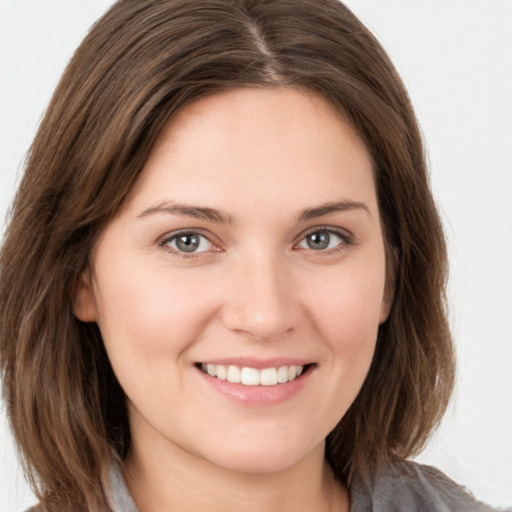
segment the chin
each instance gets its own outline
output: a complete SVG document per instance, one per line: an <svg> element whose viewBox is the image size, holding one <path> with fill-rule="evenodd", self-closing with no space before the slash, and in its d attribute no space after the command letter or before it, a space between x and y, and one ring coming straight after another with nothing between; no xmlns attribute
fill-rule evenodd
<svg viewBox="0 0 512 512"><path fill-rule="evenodd" d="M304 442L295 444L283 439L278 440L274 443L269 443L268 440L263 443L239 444L233 443L229 448L223 447L222 451L214 452L209 458L212 463L227 470L242 474L266 474L279 472L290 468L296 465L302 460L308 457L309 454L321 450L322 458L325 447L323 440L318 447L308 450Z"/></svg>
<svg viewBox="0 0 512 512"><path fill-rule="evenodd" d="M263 455L260 453L258 454L240 454L235 458L227 460L221 460L218 465L229 471L236 473L248 475L260 475L280 472L288 469L298 463L297 456L276 459L276 458Z"/></svg>

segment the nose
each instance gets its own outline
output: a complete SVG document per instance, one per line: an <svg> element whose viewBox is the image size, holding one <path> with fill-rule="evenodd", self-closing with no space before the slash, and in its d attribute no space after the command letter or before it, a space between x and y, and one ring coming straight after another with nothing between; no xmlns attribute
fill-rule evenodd
<svg viewBox="0 0 512 512"><path fill-rule="evenodd" d="M301 314L300 302L296 293L296 287L291 270L286 268L286 262L281 261L276 257L254 257L233 264L225 291L225 301L221 312L223 324L230 330L255 340L266 340L279 339L294 331L300 322Z"/></svg>

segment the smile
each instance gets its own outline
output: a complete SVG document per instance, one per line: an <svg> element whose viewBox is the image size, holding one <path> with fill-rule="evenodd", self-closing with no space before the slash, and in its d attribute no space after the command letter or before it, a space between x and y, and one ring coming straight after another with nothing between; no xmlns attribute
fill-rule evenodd
<svg viewBox="0 0 512 512"><path fill-rule="evenodd" d="M277 367L271 367L260 369L249 367L241 367L233 365L209 364L203 363L199 366L201 371L215 378L233 383L237 383L248 386L273 386L286 383L297 379L309 365L304 366L300 365L285 365Z"/></svg>

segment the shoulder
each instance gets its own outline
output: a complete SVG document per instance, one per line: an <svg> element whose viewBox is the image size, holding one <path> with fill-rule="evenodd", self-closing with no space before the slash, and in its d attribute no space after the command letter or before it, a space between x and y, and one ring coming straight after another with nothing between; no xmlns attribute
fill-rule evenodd
<svg viewBox="0 0 512 512"><path fill-rule="evenodd" d="M411 461L405 461L394 464L391 468L380 472L373 478L360 478L356 480L351 491L352 503L351 512L368 512L377 510L383 512L495 512L493 508L478 501L464 488L453 481L436 468L415 463Z"/></svg>

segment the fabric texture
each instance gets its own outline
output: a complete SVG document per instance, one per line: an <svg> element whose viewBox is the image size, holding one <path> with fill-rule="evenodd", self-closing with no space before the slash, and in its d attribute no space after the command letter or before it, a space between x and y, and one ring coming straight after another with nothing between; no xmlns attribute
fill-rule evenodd
<svg viewBox="0 0 512 512"><path fill-rule="evenodd" d="M374 479L360 479L355 481L351 493L351 503L350 512L497 512L497 510L478 501L461 486L455 483L440 471L432 467L418 464L411 461L405 461L397 464L390 469L377 475ZM119 467L114 465L111 472L110 485L110 499L113 512L139 512L127 489ZM512 512L512 508L508 508L502 512Z"/></svg>
<svg viewBox="0 0 512 512"><path fill-rule="evenodd" d="M478 501L464 488L454 482L439 470L433 467L419 464L409 461L398 463L391 468L379 474L373 479L356 481L351 491L351 505L350 512L494 512L498 510ZM503 512L512 511L512 507Z"/></svg>

